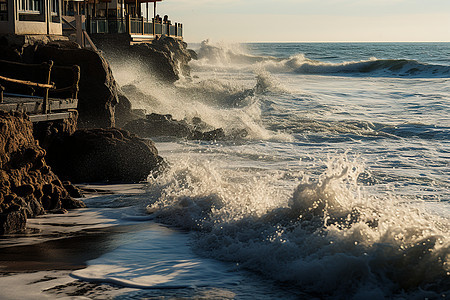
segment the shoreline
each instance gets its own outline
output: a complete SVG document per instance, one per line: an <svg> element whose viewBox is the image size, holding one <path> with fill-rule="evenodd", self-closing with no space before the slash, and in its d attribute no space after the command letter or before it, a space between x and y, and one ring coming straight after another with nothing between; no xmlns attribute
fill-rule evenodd
<svg viewBox="0 0 450 300"><path fill-rule="evenodd" d="M118 223L114 215L109 215L108 209L92 207L72 210L65 214L47 214L28 220L28 228L26 233L0 236L0 278L6 273L17 272L30 272L56 270L77 270L87 266L87 261L94 259L118 246L113 243L123 235L145 226L141 223L125 222ZM143 193L142 184L103 184L91 185L87 184L78 186L84 190L86 197L82 200L87 201L103 197L123 195L135 195Z"/></svg>

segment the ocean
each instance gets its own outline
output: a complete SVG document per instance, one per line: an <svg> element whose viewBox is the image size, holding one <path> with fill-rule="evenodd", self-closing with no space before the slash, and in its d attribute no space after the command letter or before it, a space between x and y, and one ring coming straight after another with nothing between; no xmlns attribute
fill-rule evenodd
<svg viewBox="0 0 450 300"><path fill-rule="evenodd" d="M450 291L450 43L264 43L230 44L206 42L189 46L197 51L199 59L191 62L191 78L182 78L173 86L156 83L151 73L134 61L111 61L115 78L121 86L133 85L140 92L129 95L135 109L143 109L148 113L172 114L175 119L197 122L201 118L203 128L223 128L228 138L222 141L199 141L166 137L153 139L169 166L166 172L141 185L139 193L107 195L86 199L87 205L99 214L134 229L114 239L114 246L98 258L89 261L86 268L72 272L70 276L82 281L111 284L119 288L114 296L118 299L166 299L179 298L231 299L448 299Z"/></svg>

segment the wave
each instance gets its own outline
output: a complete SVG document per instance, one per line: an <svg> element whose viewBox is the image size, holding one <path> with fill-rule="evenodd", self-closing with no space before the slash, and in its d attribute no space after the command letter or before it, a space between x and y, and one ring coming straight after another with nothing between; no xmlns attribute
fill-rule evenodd
<svg viewBox="0 0 450 300"><path fill-rule="evenodd" d="M446 66L426 64L414 60L396 59L378 59L374 58L369 60L354 62L347 62L335 64L309 60L305 60L301 65L294 69L294 72L300 74L336 74L340 75L347 74L378 76L387 76L425 78L445 78L450 77L450 67Z"/></svg>
<svg viewBox="0 0 450 300"><path fill-rule="evenodd" d="M243 83L241 79L219 79L214 77L200 80L180 80L174 85L164 85L152 80L151 74L138 63L121 63L113 60L114 72L116 79L122 87L123 91L132 104L133 109L137 109L146 113L171 114L176 120L183 120L196 127L195 121L199 118L212 128L222 128L227 136L239 138L265 140L280 140L285 141L292 140L292 137L282 132L276 132L268 130L262 125L262 112L258 95L273 92L282 92L282 86L266 72L262 71L256 74L256 84L254 73L250 74L248 84Z"/></svg>
<svg viewBox="0 0 450 300"><path fill-rule="evenodd" d="M252 64L260 62L273 60L277 60L277 58L270 56L257 56L248 54L244 48L240 45L232 45L223 43L215 45L211 44L209 40L203 40L197 54L199 60L203 60L210 64L220 65L239 64Z"/></svg>
<svg viewBox="0 0 450 300"><path fill-rule="evenodd" d="M360 120L344 120L334 121L320 120L317 118L309 118L293 115L286 116L282 115L278 118L271 118L271 124L267 126L269 130L278 131L284 130L287 133L301 135L307 137L309 141L318 142L340 142L343 140L350 140L363 138L368 139L376 139L380 138L397 139L403 138L408 139L435 140L448 140L450 137L450 128L445 126L433 125L417 123L405 123L390 125Z"/></svg>
<svg viewBox="0 0 450 300"><path fill-rule="evenodd" d="M365 194L358 178L363 174L370 176L362 164L350 160L344 155L332 158L326 164L328 169L317 178L303 177L291 193L284 180L286 175L279 171L266 171L247 173L237 170L232 171L218 164L194 162L181 158L173 164L174 168L153 183L152 188L159 189L158 195L149 206L149 210L158 221L197 232L194 247L205 256L235 263L242 267L320 298L348 298L359 299L391 297L420 298L437 298L445 294L450 288L449 272L450 246L448 231L449 220L429 213L420 204L391 196L377 197Z"/></svg>
<svg viewBox="0 0 450 300"><path fill-rule="evenodd" d="M276 72L292 72L298 74L330 75L353 76L394 77L432 78L446 78L450 77L450 66L427 64L413 60L399 59L380 59L372 58L368 60L356 61L351 61L339 63L331 63L308 59L304 54L299 54L281 61L269 61L262 65L268 70Z"/></svg>
<svg viewBox="0 0 450 300"><path fill-rule="evenodd" d="M303 54L297 54L286 59L269 56L259 56L250 54L241 46L222 44L213 45L207 40L202 42L198 54L199 61L193 64L197 66L205 65L209 66L231 66L252 67L256 65L272 72L289 72L300 74L355 76L394 77L431 78L450 78L450 66L423 63L418 61L405 59L383 59L371 58L367 60L355 61L347 61L339 63L333 63L309 59Z"/></svg>

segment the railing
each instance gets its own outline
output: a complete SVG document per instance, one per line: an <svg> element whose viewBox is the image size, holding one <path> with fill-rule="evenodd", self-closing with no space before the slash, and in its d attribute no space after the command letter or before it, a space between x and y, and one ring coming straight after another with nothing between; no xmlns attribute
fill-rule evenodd
<svg viewBox="0 0 450 300"><path fill-rule="evenodd" d="M183 33L183 27L181 23L175 23L175 25L164 23L155 23L146 21L143 17L136 18L127 16L127 18L122 21L121 19L92 18L88 18L88 24L89 33L127 33L131 35L148 35L159 36L164 35L182 39Z"/></svg>
<svg viewBox="0 0 450 300"><path fill-rule="evenodd" d="M89 22L88 23L89 25L88 30L89 28L89 33L127 33L126 20L116 19L94 18L96 19L89 18Z"/></svg>

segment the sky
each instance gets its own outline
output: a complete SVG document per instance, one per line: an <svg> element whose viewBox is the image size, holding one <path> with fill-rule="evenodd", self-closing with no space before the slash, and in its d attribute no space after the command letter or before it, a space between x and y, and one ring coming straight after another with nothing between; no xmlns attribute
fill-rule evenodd
<svg viewBox="0 0 450 300"><path fill-rule="evenodd" d="M157 13L162 16L167 14L172 21L183 23L183 33L185 41L195 43L208 39L219 42L316 42L324 41L345 42L351 41L360 42L369 41L373 42L392 41L450 41L450 0L165 0L158 2Z"/></svg>

